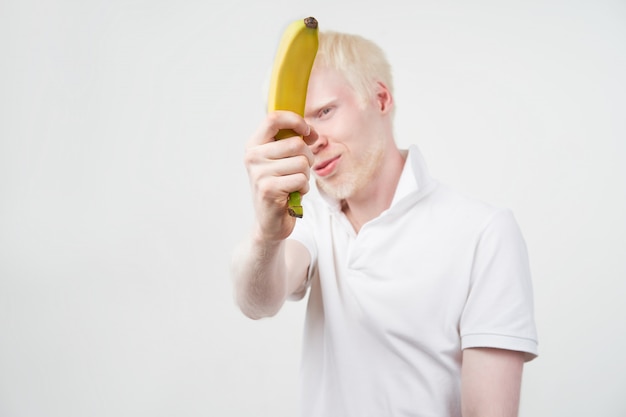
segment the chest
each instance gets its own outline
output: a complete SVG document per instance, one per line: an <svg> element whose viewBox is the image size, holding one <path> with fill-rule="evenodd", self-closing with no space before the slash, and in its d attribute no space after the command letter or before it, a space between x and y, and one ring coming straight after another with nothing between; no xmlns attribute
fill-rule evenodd
<svg viewBox="0 0 626 417"><path fill-rule="evenodd" d="M473 255L473 239L461 233L455 225L435 221L426 213L413 212L411 216L367 223L358 234L352 233L337 218L331 225L330 241L320 245L319 266L321 289L326 311L353 323L365 322L369 327L380 328L390 332L396 327L404 333L429 332L431 328L447 328L454 333L468 293Z"/></svg>

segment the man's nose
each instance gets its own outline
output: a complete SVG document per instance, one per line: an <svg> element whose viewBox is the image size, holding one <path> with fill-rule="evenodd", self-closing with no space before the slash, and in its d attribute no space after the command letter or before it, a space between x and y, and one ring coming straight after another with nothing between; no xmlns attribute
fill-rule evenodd
<svg viewBox="0 0 626 417"><path fill-rule="evenodd" d="M318 136L316 141L310 145L309 146L313 154L315 154L319 153L322 149L326 147L328 143L327 137L325 135L318 133Z"/></svg>

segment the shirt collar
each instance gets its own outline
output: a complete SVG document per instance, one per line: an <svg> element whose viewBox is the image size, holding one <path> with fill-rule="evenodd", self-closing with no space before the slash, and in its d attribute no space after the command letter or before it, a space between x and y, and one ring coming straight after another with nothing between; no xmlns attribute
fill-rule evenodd
<svg viewBox="0 0 626 417"><path fill-rule="evenodd" d="M408 154L390 207L394 207L397 203L410 195L417 194L422 194L428 190L432 184L432 180L429 175L425 161L417 145L411 145L408 149Z"/></svg>

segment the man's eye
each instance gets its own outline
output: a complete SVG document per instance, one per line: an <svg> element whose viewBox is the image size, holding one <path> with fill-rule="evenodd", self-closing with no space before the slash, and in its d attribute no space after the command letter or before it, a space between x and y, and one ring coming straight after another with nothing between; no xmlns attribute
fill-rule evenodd
<svg viewBox="0 0 626 417"><path fill-rule="evenodd" d="M320 116L324 116L331 112L332 108L328 107L329 108L325 108L320 111Z"/></svg>

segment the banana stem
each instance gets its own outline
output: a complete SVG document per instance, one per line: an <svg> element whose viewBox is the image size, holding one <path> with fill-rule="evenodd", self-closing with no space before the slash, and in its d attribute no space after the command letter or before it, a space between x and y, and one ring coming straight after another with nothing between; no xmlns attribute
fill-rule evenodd
<svg viewBox="0 0 626 417"><path fill-rule="evenodd" d="M301 193L296 191L289 194L288 207L288 212L292 217L301 218L303 217L303 208L301 204Z"/></svg>

